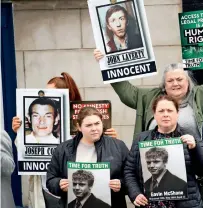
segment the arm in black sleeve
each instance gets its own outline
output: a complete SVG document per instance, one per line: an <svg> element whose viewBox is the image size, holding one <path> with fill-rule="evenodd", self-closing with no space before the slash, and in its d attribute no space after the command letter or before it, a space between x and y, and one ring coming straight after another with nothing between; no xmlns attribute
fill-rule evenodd
<svg viewBox="0 0 203 208"><path fill-rule="evenodd" d="M50 163L48 167L47 174L47 178L46 185L49 191L53 194L58 196L62 196L63 195L63 191L60 188L59 183L62 178L61 176L60 169L60 153L58 148L56 148L53 155Z"/></svg>
<svg viewBox="0 0 203 208"><path fill-rule="evenodd" d="M124 169L125 163L129 153L129 150L123 141L121 141L121 145L122 157L122 165L123 163L122 168L122 176L120 180L121 182L121 190L125 192L126 193L127 193L124 179Z"/></svg>
<svg viewBox="0 0 203 208"><path fill-rule="evenodd" d="M139 181L140 179L139 175L139 171L141 171L140 164L138 161L140 160L138 144L138 140L136 138L133 143L129 154L126 161L125 165L124 172L125 185L127 186L128 194L129 197L132 202L133 203L138 195L142 193Z"/></svg>
<svg viewBox="0 0 203 208"><path fill-rule="evenodd" d="M190 149L189 151L190 153L192 164L194 168L195 174L201 177L203 176L203 141L199 139L196 139L196 147L194 149Z"/></svg>

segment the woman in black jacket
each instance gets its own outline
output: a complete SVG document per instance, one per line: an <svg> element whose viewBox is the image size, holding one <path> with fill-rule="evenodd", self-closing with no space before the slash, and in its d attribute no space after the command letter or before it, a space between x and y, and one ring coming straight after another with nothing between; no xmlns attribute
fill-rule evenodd
<svg viewBox="0 0 203 208"><path fill-rule="evenodd" d="M140 133L133 143L128 157L125 164L124 173L125 182L128 190L129 197L135 206L149 208L202 208L203 206L197 181L195 175L203 176L203 144L201 140L190 135L184 135L184 133L177 124L178 114L178 103L167 95L161 96L154 100L152 108L154 113L154 117L158 125L154 130L147 131ZM167 156L164 161L164 156L163 148L158 150L163 152L156 155L150 152L151 158L149 158L145 152L145 159L148 159L147 164L147 167L152 176L151 178L146 181L143 180L140 151L139 150L139 142L151 140L155 140L165 138L169 138L172 137L180 137L183 143L187 180L187 185L184 181L172 174L166 168ZM172 186L175 192L178 187L178 183L187 190L188 198L183 200L151 201L146 197L148 189L149 187L150 194L156 190L160 190L158 192L164 188L170 190L171 186ZM160 163L160 165L156 165L155 163ZM163 178L168 178L167 180L163 180ZM172 180L169 182L169 177Z"/></svg>
<svg viewBox="0 0 203 208"><path fill-rule="evenodd" d="M81 109L78 115L78 119L79 133L72 139L64 142L59 145L56 149L52 157L47 173L47 187L52 194L56 195L61 196L61 200L60 207L65 208L67 205L67 194L69 183L67 177L67 161L78 162L110 162L110 179L109 186L111 189L111 203L113 208L121 207L126 208L125 194L125 190L123 182L123 175L124 163L129 152L126 146L123 141L109 137L103 135L103 129L102 116L98 110L94 108L90 107L86 107ZM91 156L88 156L87 152L91 152Z"/></svg>

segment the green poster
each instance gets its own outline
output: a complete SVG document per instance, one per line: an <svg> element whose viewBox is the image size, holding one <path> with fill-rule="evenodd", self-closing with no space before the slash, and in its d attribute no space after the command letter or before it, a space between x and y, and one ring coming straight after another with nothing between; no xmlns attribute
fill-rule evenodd
<svg viewBox="0 0 203 208"><path fill-rule="evenodd" d="M93 163L77 162L67 162L68 169L95 169L93 170L98 169L110 169L110 163L108 162L103 162Z"/></svg>
<svg viewBox="0 0 203 208"><path fill-rule="evenodd" d="M182 49L182 57L185 68L188 68L192 70L201 69L203 69L203 10L198 10L200 11L195 11L189 12L179 13L179 19L180 33Z"/></svg>

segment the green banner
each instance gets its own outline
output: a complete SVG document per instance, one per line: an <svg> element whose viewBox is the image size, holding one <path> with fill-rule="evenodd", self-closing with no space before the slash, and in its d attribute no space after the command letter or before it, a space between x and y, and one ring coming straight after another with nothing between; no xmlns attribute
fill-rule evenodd
<svg viewBox="0 0 203 208"><path fill-rule="evenodd" d="M147 141L139 142L139 148L147 148L151 147L160 146L173 145L182 144L182 140L178 137L179 138L164 139L164 138L160 140L151 140Z"/></svg>
<svg viewBox="0 0 203 208"><path fill-rule="evenodd" d="M109 162L105 162L91 163L75 162L67 162L68 169L110 169L110 164Z"/></svg>
<svg viewBox="0 0 203 208"><path fill-rule="evenodd" d="M189 12L179 13L179 19L180 33L182 49L182 55L183 63L185 67L193 70L198 69L203 69L203 10L198 10L200 11L195 11Z"/></svg>

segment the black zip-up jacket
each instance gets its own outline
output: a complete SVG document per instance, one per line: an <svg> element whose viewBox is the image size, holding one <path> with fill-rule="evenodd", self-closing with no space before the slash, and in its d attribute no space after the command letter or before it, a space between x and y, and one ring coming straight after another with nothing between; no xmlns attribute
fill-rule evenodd
<svg viewBox="0 0 203 208"><path fill-rule="evenodd" d="M203 208L203 204L202 202L198 184L195 175L203 176L203 143L200 139L196 139L196 147L193 149L189 149L185 143L184 146L184 153L185 157L186 169L188 189L188 199L185 200L175 201L176 208ZM139 134L136 139L133 143L125 165L124 172L125 184L128 190L129 197L133 203L136 198L139 194L144 194L144 183L142 174L142 170L139 151L138 142L143 141L152 140L156 138L157 128L153 129L155 130L145 131ZM185 134L183 132L178 125L176 129L173 133L173 137L179 137Z"/></svg>
<svg viewBox="0 0 203 208"><path fill-rule="evenodd" d="M121 189L119 192L115 192L111 191L111 198L112 208L119 208L117 207L127 208L125 198L125 192L126 194L125 187L123 181L123 176L124 164L127 157L129 151L124 142L120 140L105 136L102 135L99 141L95 142L95 147L97 155L97 162L110 162L110 179L121 179ZM79 133L72 139L64 142L59 145L55 150L48 168L47 175L47 179L46 184L49 191L55 195L61 196L60 204L60 208L65 208L67 203L67 192L64 192L60 189L59 182L62 179L67 179L67 161L75 162L76 156L77 147L82 137L82 133Z"/></svg>

